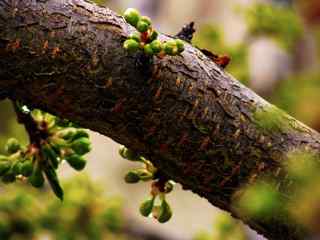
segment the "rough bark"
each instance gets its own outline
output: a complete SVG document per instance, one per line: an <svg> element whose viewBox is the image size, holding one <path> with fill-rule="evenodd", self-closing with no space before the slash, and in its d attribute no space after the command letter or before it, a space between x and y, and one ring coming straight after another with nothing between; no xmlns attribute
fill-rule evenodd
<svg viewBox="0 0 320 240"><path fill-rule="evenodd" d="M287 158L287 153L297 148L301 148L319 154L320 144L320 135L289 116L280 113L272 128L262 128L254 115L258 112L266 112L271 109L271 105L242 85L205 56L197 49L188 44L181 56L149 59L140 54L128 54L122 47L123 41L133 29L125 23L122 17L105 8L101 8L82 0L0 0L0 89L1 95L24 101L28 105L39 108L76 122L82 126L98 132L146 156L167 176L206 199L212 204L228 211L237 217L237 213L232 206L233 197L238 195L240 188L262 177L273 178L278 184L279 193L288 195L286 175L281 163ZM257 220L243 219L253 228L270 239L302 239L305 234L303 229L291 222L284 216L278 216L276 212L271 220ZM170 36L161 35L161 40L167 40Z"/></svg>

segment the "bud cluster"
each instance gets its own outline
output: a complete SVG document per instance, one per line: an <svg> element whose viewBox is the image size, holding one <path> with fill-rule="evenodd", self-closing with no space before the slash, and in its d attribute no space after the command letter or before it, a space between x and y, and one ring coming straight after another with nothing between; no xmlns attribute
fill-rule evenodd
<svg viewBox="0 0 320 240"><path fill-rule="evenodd" d="M16 181L17 179L26 180L34 187L39 188L43 186L46 178L56 196L62 200L63 198L63 191L61 187L57 176L56 171L63 160L66 160L73 169L77 170L81 170L86 166L86 161L83 156L91 150L91 147L88 134L82 129L71 126L64 126L61 120L50 114L36 109L22 114L29 114L29 119L35 127L33 131L30 144L26 146L22 146L17 139L11 138L8 140L5 146L6 155L0 155L0 172L1 180L5 183L10 183Z"/></svg>
<svg viewBox="0 0 320 240"><path fill-rule="evenodd" d="M174 56L178 55L184 51L184 42L179 39L172 39L165 42L161 42L158 38L158 32L153 29L151 19L146 16L141 16L137 9L130 8L125 11L124 16L125 20L131 25L136 28L138 32L134 33L130 35L123 45L125 49L132 53L138 51L139 49L144 51L145 54L149 56L156 55L162 57L166 55Z"/></svg>
<svg viewBox="0 0 320 240"><path fill-rule="evenodd" d="M150 161L146 160L146 159L135 152L125 147L120 147L119 154L125 159L135 162L141 162L144 167L131 170L125 175L125 181L130 184L135 183L142 181L152 181L151 192L151 197L142 203L140 207L140 211L141 215L147 217L151 216L161 223L167 222L172 216L172 211L170 206L166 200L166 195L172 191L174 186L174 182L170 180L164 179L159 172L153 165ZM157 204L157 199L159 203Z"/></svg>

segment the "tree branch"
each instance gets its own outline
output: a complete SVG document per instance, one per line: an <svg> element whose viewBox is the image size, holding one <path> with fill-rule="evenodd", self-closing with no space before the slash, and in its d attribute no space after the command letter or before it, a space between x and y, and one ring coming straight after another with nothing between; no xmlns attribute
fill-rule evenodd
<svg viewBox="0 0 320 240"><path fill-rule="evenodd" d="M272 106L226 73L200 51L188 44L181 56L160 58L154 57L151 63L139 53L131 55L123 49L122 43L133 30L121 17L108 9L98 7L83 0L46 0L42 1L26 0L22 1L0 0L0 92L10 94L10 98L20 100L29 105L71 120L83 126L105 135L145 156L170 178L203 197L214 205L226 210L237 216L237 212L232 206L233 199L239 195L240 188L252 182L253 176L258 179L268 176L278 183L278 191L286 196L288 187L282 163L287 157L287 153L297 148L301 148L319 154L320 135L284 113L279 115L272 129L262 129L255 117L256 112L268 112ZM271 220L262 220L242 219L260 233L271 239L301 239L305 234L303 229L284 217L275 215ZM168 40L170 36L160 35L161 40Z"/></svg>

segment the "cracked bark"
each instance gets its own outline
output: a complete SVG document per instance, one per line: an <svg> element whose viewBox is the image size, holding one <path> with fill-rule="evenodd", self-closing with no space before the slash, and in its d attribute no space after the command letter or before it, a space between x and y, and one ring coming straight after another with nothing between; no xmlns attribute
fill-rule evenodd
<svg viewBox="0 0 320 240"><path fill-rule="evenodd" d="M232 205L233 197L238 195L240 187L251 184L253 180L268 176L278 183L278 191L285 196L288 188L282 163L287 157L287 153L297 148L301 148L319 155L320 143L320 135L284 113L275 124L276 128L262 130L254 117L255 111L267 111L272 106L222 70L197 49L188 44L181 56L160 59L155 57L151 62L140 54L130 55L122 47L122 42L133 29L118 15L106 8L101 8L82 0L44 0L40 1L28 0L0 0L0 95L24 101L28 105L39 108L78 123L82 126L98 132L146 156L166 175L188 189L205 198L214 205L230 212L270 239L303 239L306 235L304 229L275 212L271 220L252 220L238 216ZM170 36L160 35L161 40L167 40Z"/></svg>

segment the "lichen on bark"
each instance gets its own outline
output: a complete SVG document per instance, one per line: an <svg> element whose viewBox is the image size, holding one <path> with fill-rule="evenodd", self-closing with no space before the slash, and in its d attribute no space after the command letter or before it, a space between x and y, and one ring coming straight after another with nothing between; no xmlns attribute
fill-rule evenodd
<svg viewBox="0 0 320 240"><path fill-rule="evenodd" d="M80 125L103 134L145 156L170 179L180 183L186 189L190 189L213 204L241 218L260 233L271 239L301 239L305 234L304 230L284 217L275 215L272 221L243 219L232 207L232 203L242 187L266 176L279 183L279 193L283 195L286 191L285 171L281 163L287 159L287 153L297 148L306 150L319 155L319 134L291 117L286 117L286 128L279 127L277 131L262 131L255 118L255 112L270 109L271 105L226 73L199 50L189 44L185 44L185 51L179 56L161 58L155 57L148 64L141 53L129 54L122 46L123 42L133 30L121 16L106 8L102 8L83 0L10 1L0 0L0 88L2 93L11 98L21 100L25 103L76 122ZM158 37L164 42L172 37L163 34Z"/></svg>

